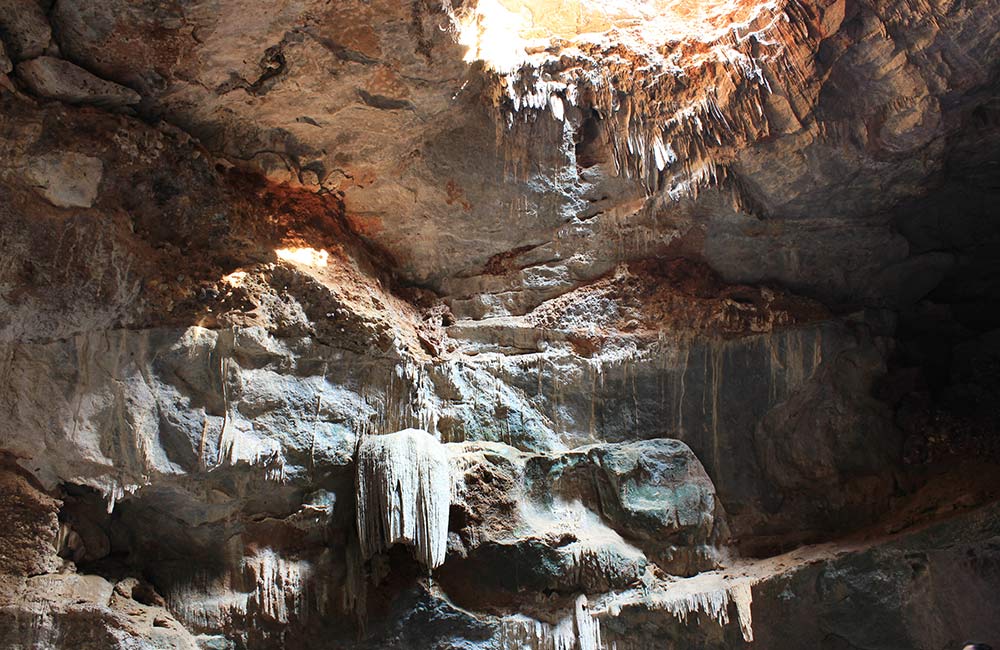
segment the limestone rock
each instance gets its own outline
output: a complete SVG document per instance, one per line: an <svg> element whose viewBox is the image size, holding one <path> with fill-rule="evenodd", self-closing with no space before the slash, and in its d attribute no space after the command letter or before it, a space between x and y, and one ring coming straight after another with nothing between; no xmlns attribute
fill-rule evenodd
<svg viewBox="0 0 1000 650"><path fill-rule="evenodd" d="M18 467L0 474L0 646L13 648L412 649L912 648L934 650L997 637L998 364L1000 103L996 102L1000 1L861 0L599 3L578 0L186 2L0 0L0 38L16 74L0 79L0 455ZM517 64L499 65L490 46L500 46Z"/></svg>
<svg viewBox="0 0 1000 650"><path fill-rule="evenodd" d="M257 16L238 0L219 6L204 0L171 9L110 0L56 3L51 14L67 55L99 74L134 87L173 122L189 125L213 151L279 179L343 193L353 227L395 256L405 277L476 305L476 312L521 313L541 300L603 275L617 264L678 249L699 254L732 281L776 281L832 302L891 299L893 288L870 280L909 255L885 212L961 158L943 143L976 110L988 112L1000 11L993 1L977 6L899 1L811 2L800 12L783 4L747 3L748 30L756 35L733 45L723 30L716 48L698 45L719 34L700 30L664 64L634 51L622 59L555 54L519 78L467 70L452 18L436 4L378 8L358 0L330 9L315 1ZM675 163L661 169L656 165L656 142L671 144ZM360 142L355 126L360 118L382 137L377 144ZM618 78L615 88L595 88L586 79ZM743 66L719 59L715 52L738 52ZM633 69L660 69L647 83ZM565 106L563 120L554 120L551 106ZM502 258L512 263L504 270L490 263ZM414 27L405 35L395 31L406 21ZM538 13L562 16L563 7ZM649 100L620 103L628 95Z"/></svg>
<svg viewBox="0 0 1000 650"><path fill-rule="evenodd" d="M49 49L52 37L51 31L42 2L38 0L1 0L0 5L0 40L4 41L10 56L16 62L41 56Z"/></svg>
<svg viewBox="0 0 1000 650"><path fill-rule="evenodd" d="M4 514L5 525L0 528L0 575L30 576L53 571L61 564L56 556L59 526L57 518L59 503L26 479L22 472L10 467L2 466L0 470L0 509Z"/></svg>
<svg viewBox="0 0 1000 650"><path fill-rule="evenodd" d="M651 559L672 572L689 573L715 565L715 545L722 542L725 523L710 480L688 447L676 440L652 440L628 444L593 445L569 452L527 455L498 444L470 443L450 448L456 483L454 509L461 513L457 532L461 559L447 562L440 573L454 594L478 603L490 596L461 586L461 577L471 572L481 576L483 587L510 594L522 591L571 593L625 589L641 579ZM519 567L512 575L507 566Z"/></svg>
<svg viewBox="0 0 1000 650"><path fill-rule="evenodd" d="M610 445L593 448L589 454L597 464L596 478L601 508L616 529L644 539L654 546L700 546L704 548L724 541L724 518L712 483L701 464L687 445L675 440L650 440L630 444ZM667 549L661 555L668 556L672 553Z"/></svg>
<svg viewBox="0 0 1000 650"><path fill-rule="evenodd" d="M996 596L986 584L996 575L996 547L978 545L983 541L997 538L996 508L987 508L876 547L781 574L754 588L756 621L773 620L774 612L789 606L795 615L810 617L818 623L817 627L799 628L790 634L759 624L758 643L787 643L789 647L801 647L816 640L820 629L833 634L858 648L892 639L901 646L926 647L963 643L968 639L995 639L995 624L988 613L997 606ZM950 620L950 626L941 626L940 620Z"/></svg>
<svg viewBox="0 0 1000 650"><path fill-rule="evenodd" d="M447 457L443 448L428 432L413 429L363 438L359 444L357 458L357 526L363 555L367 558L400 542L413 547L416 556L429 570L440 566L445 560L451 484Z"/></svg>
<svg viewBox="0 0 1000 650"><path fill-rule="evenodd" d="M498 443L470 443L448 446L453 468L455 531L451 544L454 552L436 574L453 598L466 606L492 608L498 604L515 602L519 594L557 593L564 597L581 592L593 592L627 588L641 580L650 564L643 552L605 521L588 485L560 486L552 479L532 476L534 463L573 464L568 454L529 455ZM479 576L475 584L468 584L464 578L470 574Z"/></svg>
<svg viewBox="0 0 1000 650"><path fill-rule="evenodd" d="M113 584L96 575L51 574L23 580L14 589L0 594L0 643L7 647L79 648L85 650L175 648L179 650L197 650L199 646L193 635L182 628L172 616L161 607L148 607L131 600L115 602L113 598Z"/></svg>
<svg viewBox="0 0 1000 650"><path fill-rule="evenodd" d="M724 513L717 499L714 486L701 464L686 444L676 440L656 439L631 443L590 445L559 455L531 459L526 470L531 490L536 494L553 493L568 498L575 496L590 504L614 530L630 539L665 569L682 574L688 574L714 566L714 547L725 542L726 528Z"/></svg>
<svg viewBox="0 0 1000 650"><path fill-rule="evenodd" d="M28 164L27 175L36 188L49 202L58 207L69 208L90 208L98 197L98 191L103 175L103 164L101 159L75 152L63 151L44 155L33 159Z"/></svg>
<svg viewBox="0 0 1000 650"><path fill-rule="evenodd" d="M42 56L16 64L16 75L32 93L45 98L54 99L73 104L91 104L111 109L122 108L136 104L141 100L140 95L127 87L102 79L68 61L50 56Z"/></svg>
<svg viewBox="0 0 1000 650"><path fill-rule="evenodd" d="M865 371L867 364L881 365L882 361L869 350L858 349L840 357L821 372L800 391L768 414L760 423L755 434L757 456L769 484L781 487L792 494L810 495L813 500L836 492L839 501L874 504L881 500L887 503L892 487L891 459L898 457L901 440L884 405L870 397L872 387L864 378L878 375ZM803 511L800 516L800 530L807 531L815 517ZM845 470L852 474L849 489L840 489L845 483ZM797 505L786 503L785 508L798 509Z"/></svg>

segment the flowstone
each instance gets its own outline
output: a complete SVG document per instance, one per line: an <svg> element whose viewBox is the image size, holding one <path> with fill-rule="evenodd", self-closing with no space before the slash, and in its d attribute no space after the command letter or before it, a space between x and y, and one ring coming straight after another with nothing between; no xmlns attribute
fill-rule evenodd
<svg viewBox="0 0 1000 650"><path fill-rule="evenodd" d="M357 526L363 557L369 558L400 542L413 547L416 558L430 570L444 563L447 544L447 533L451 488L448 457L443 446L427 432L415 429L408 429L391 434L365 437L359 445L357 457Z"/></svg>

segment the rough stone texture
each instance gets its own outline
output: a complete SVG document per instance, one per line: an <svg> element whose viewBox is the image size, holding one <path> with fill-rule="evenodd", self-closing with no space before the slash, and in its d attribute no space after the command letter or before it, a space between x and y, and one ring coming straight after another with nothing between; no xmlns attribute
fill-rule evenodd
<svg viewBox="0 0 1000 650"><path fill-rule="evenodd" d="M716 549L728 542L724 514L717 500L714 486L698 460L687 446L676 440L657 439L631 443L585 446L552 458L542 457L529 459L526 471L530 485L529 492L542 501L554 499L581 499L602 516L615 531L632 540L664 569L676 573L689 574L714 566Z"/></svg>
<svg viewBox="0 0 1000 650"><path fill-rule="evenodd" d="M83 650L149 648L174 648L178 650L194 650L201 647L195 637L189 633L163 608L146 606L138 602L113 596L113 584L98 576L81 576L70 574L42 576L4 585L8 588L0 599L0 641L7 647L18 650L71 647Z"/></svg>
<svg viewBox="0 0 1000 650"><path fill-rule="evenodd" d="M455 484L451 549L459 557L442 568L439 579L450 596L463 604L495 611L499 605L530 604L533 591L568 598L578 593L626 588L640 580L651 565L647 554L669 570L711 566L717 537L714 532L718 512L712 487L699 463L682 443L665 439L620 445L596 445L580 451L529 455L501 443L466 443L450 446ZM609 457L633 456L643 450L657 450L662 463L674 462L683 469L672 477L673 491L666 488L663 473L633 475L630 486L636 499L658 491L661 497L654 512L684 513L684 521L672 515L656 529L663 536L653 541L645 528L630 525L621 509L609 509L604 488L615 469L602 464ZM480 577L472 584L466 579L471 573ZM634 513L640 506L632 501Z"/></svg>
<svg viewBox="0 0 1000 650"><path fill-rule="evenodd" d="M3 487L0 508L5 514L5 524L0 532L0 574L7 575L29 576L54 571L58 566L55 556L59 526L56 515L60 504L30 483L23 474L5 466L0 474Z"/></svg>
<svg viewBox="0 0 1000 650"><path fill-rule="evenodd" d="M63 504L45 493L6 462L0 472L0 483L3 487L0 505L6 521L0 537L0 644L11 649L70 647L85 649L112 648L170 648L193 650L199 647L192 636L163 607L145 598L133 599L137 578L124 579L118 586L99 575L80 575L58 555L59 545L67 539L57 518Z"/></svg>
<svg viewBox="0 0 1000 650"><path fill-rule="evenodd" d="M318 2L63 0L0 2L0 37L17 73L0 79L0 446L3 455L0 546L0 646L18 648L535 648L945 648L972 637L996 644L999 347L1000 241L995 216L1000 119L996 81L1000 4L879 0L711 4L685 13L699 39L676 33L649 49L592 38L534 48L511 70L467 61L455 27L491 3ZM356 513L358 441L408 428L422 428L448 451L452 483L446 551L431 576L405 542L361 548ZM540 1L531 20L561 32L574 22ZM681 6L656 0L668 17Z"/></svg>
<svg viewBox="0 0 1000 650"><path fill-rule="evenodd" d="M600 469L597 480L601 511L612 520L616 529L645 540L647 544L659 549L667 547L666 556L676 547L687 548L726 542L725 537L717 534L715 526L721 526L714 486L694 454L682 443L675 441L646 441L638 443L593 449L593 455Z"/></svg>
<svg viewBox="0 0 1000 650"><path fill-rule="evenodd" d="M67 61L49 56L42 56L17 64L16 73L20 81L32 92L41 97L58 100L73 104L92 104L111 109L137 104L141 98L137 93L121 85L106 81Z"/></svg>
<svg viewBox="0 0 1000 650"><path fill-rule="evenodd" d="M27 176L35 185L38 191L54 206L67 208L77 207L90 208L97 197L104 166L100 159L71 152L59 152L36 158L31 161L27 170Z"/></svg>
<svg viewBox="0 0 1000 650"><path fill-rule="evenodd" d="M739 536L750 538L799 531L806 537L838 522L869 518L887 504L892 459L899 446L888 412L873 401L864 409L869 379L880 366L879 357L863 338L860 343L844 327L825 323L820 329L795 330L718 345L696 339L679 349L658 349L625 361L583 361L557 348L530 358L471 360L439 367L388 358L376 360L306 338L274 338L261 329L209 330L205 329L97 332L54 343L6 344L5 398L14 416L1 425L10 451L36 461L36 472L48 482L67 480L109 491L116 485L140 486L155 476L164 477L247 463L279 476L308 478L316 468L349 464L358 430L387 433L406 426L435 424L450 440L510 440L525 449L545 450L586 443L598 434L609 441L672 434L686 441L702 457ZM830 365L852 374L828 383ZM761 367L762 378L739 374L746 367ZM812 423L826 411L821 439ZM481 402L502 404L502 410L484 411ZM849 478L853 489L829 491ZM811 465L804 455L803 444L814 448ZM745 463L727 464L725 457L745 457ZM45 431L44 435L23 436L21 431ZM850 438L840 424L851 423Z"/></svg>
<svg viewBox="0 0 1000 650"><path fill-rule="evenodd" d="M636 648L802 648L806 647L883 648L930 648L959 647L969 639L993 640L997 633L997 596L993 587L999 568L995 542L999 533L996 507L972 512L913 534L875 544L856 545L831 554L831 549L819 549L819 553L780 556L762 565L749 565L727 571L734 580L748 579L752 582L753 642L747 643L741 634L734 605L728 605L730 624L721 624L702 614L684 621L657 611L652 601L639 599L622 605L618 612L600 614L602 637L606 644L621 640ZM700 579L710 590L722 584Z"/></svg>
<svg viewBox="0 0 1000 650"><path fill-rule="evenodd" d="M646 61L625 60L610 72L618 86L593 91L597 97L633 93L616 113L581 89L579 110L557 89L552 91L566 107L565 121L553 120L547 109L521 108L507 130L480 103L483 86L500 98L515 82L483 78L467 68L447 28L451 19L434 3L340 3L335 10L298 2L246 15L239 0L165 8L104 0L85 3L57 2L52 14L64 51L92 71L134 87L153 102L155 111L196 134L214 150L262 169L274 178L343 192L348 215L359 232L391 251L407 278L432 284L453 296L485 293L506 301L521 293L559 292L604 273L619 261L678 251L701 255L732 281L754 282L770 278L834 301L897 301L896 290L924 293L956 262L949 254L911 252L884 207L927 186L950 161L949 142L976 110L988 109L999 12L993 1L975 9L953 3L873 2L767 5L753 25L775 46L751 52L746 41L732 46L750 61L751 73L706 54L707 61L670 42L690 83L667 72L648 88L630 71ZM658 178L647 198L647 177L621 178L612 161L632 128L631 114L662 128L681 160ZM567 57L545 68L556 79L593 75L586 61ZM720 188L675 201L668 193L706 176L724 178ZM483 273L490 259L503 254L517 267L503 278ZM358 123L379 136L377 145L358 136ZM636 132L641 148L651 147L647 132ZM539 90L529 80L512 95ZM789 19L766 20L783 10Z"/></svg>
<svg viewBox="0 0 1000 650"><path fill-rule="evenodd" d="M8 56L2 41L0 41L0 74L9 74L13 69L13 65Z"/></svg>
<svg viewBox="0 0 1000 650"><path fill-rule="evenodd" d="M1000 603L992 586L1000 570L1000 560L997 556L997 513L995 507L952 523L939 525L905 539L861 553L849 554L768 581L755 589L758 621L770 611L814 621L814 626L781 630L764 627L757 638L761 644L785 643L789 647L802 647L825 642L865 647L892 646L926 648L959 646L970 639L995 639L997 632L994 614Z"/></svg>
<svg viewBox="0 0 1000 650"><path fill-rule="evenodd" d="M0 37L4 42L11 58L16 62L42 56L51 45L52 34L43 3L39 0L3 0L0 4Z"/></svg>

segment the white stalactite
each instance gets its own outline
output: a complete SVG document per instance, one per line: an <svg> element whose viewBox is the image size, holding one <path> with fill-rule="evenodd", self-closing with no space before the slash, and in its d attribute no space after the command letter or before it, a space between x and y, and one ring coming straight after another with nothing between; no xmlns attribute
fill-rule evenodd
<svg viewBox="0 0 1000 650"><path fill-rule="evenodd" d="M748 581L744 581L733 585L730 589L730 597L737 607L739 622L744 639L748 642L752 642L754 638L752 624L752 584Z"/></svg>
<svg viewBox="0 0 1000 650"><path fill-rule="evenodd" d="M364 438L359 446L357 462L357 524L362 554L366 559L400 542L413 547L417 558L430 570L443 563L446 553L448 520L451 492L448 456L444 447L426 431L408 429L395 433Z"/></svg>
<svg viewBox="0 0 1000 650"><path fill-rule="evenodd" d="M577 599L575 605L575 617L577 637L579 650L600 650L601 646L600 628L599 620L592 615L590 610L590 606L586 595L581 594Z"/></svg>
<svg viewBox="0 0 1000 650"><path fill-rule="evenodd" d="M522 615L513 615L503 619L500 633L499 646L505 650L604 650L601 640L599 620L592 613L587 596L582 594L576 598L574 611L554 625Z"/></svg>
<svg viewBox="0 0 1000 650"><path fill-rule="evenodd" d="M738 620L744 640L748 642L753 641L752 616L752 588L754 581L748 577L724 582L720 585L705 590L684 588L651 594L646 600L652 607L668 611L680 620L686 621L691 613L703 613L714 619L721 627L729 624L729 606L731 602L736 605ZM697 582L696 578L678 583L684 585Z"/></svg>
<svg viewBox="0 0 1000 650"><path fill-rule="evenodd" d="M271 549L264 549L257 554L247 559L247 565L252 573L255 584L250 599L256 603L260 613L280 623L288 623L292 614L298 613L304 599L304 583L308 573L308 565L284 558Z"/></svg>

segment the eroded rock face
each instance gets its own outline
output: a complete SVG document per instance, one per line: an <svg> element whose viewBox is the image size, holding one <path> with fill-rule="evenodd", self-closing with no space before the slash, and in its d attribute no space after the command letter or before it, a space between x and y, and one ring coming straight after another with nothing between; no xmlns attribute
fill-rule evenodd
<svg viewBox="0 0 1000 650"><path fill-rule="evenodd" d="M19 470L10 466L6 461L0 475L3 486L3 512L8 519L0 538L3 550L0 559L0 640L8 648L76 647L90 649L105 648L164 647L192 650L202 646L162 605L142 596L141 582L132 578L116 583L97 575L82 575L75 572L73 564L63 559L71 533L68 524L59 520L61 503L46 494Z"/></svg>
<svg viewBox="0 0 1000 650"><path fill-rule="evenodd" d="M996 226L998 4L893 1L732 3L691 8L664 0L648 22L623 3L612 12L507 0L468 2L152 2L0 2L0 520L0 646L16 648L401 648L945 648L971 638L1000 642L997 620L997 352L1000 240ZM499 41L516 66L496 60L493 15L515 16L516 38Z"/></svg>
<svg viewBox="0 0 1000 650"><path fill-rule="evenodd" d="M2 574L7 575L34 575L52 571L59 565L54 559L59 528L56 516L59 504L30 483L21 473L5 468L3 475L4 487L3 494L4 502L3 509L7 516L7 523L3 531L3 541Z"/></svg>
<svg viewBox="0 0 1000 650"><path fill-rule="evenodd" d="M13 70L13 66L7 54L4 46L0 43L0 74L9 74Z"/></svg>
<svg viewBox="0 0 1000 650"><path fill-rule="evenodd" d="M974 12L956 4L826 3L746 5L743 37L724 36L709 48L673 35L661 57L629 53L614 60L613 46L570 49L517 77L484 80L466 67L447 12L436 4L350 3L331 9L305 2L248 14L237 0L217 6L197 3L171 9L111 1L57 2L51 15L66 54L90 70L140 91L154 111L196 134L214 150L263 170L275 179L343 193L349 218L360 233L392 252L407 278L456 293L476 277L476 294L532 293L551 283L563 290L604 273L616 263L682 248L706 258L731 281L773 279L835 301L895 300L895 292L923 277L924 292L955 263L947 254L913 254L882 212L900 198L919 191L949 162L948 141L988 98L998 9L990 2ZM516 261L519 271L490 289L489 260L500 254ZM516 124L508 129L480 105L484 84ZM358 138L358 124L384 135L376 146ZM691 189L720 180L720 188L689 199ZM651 83L631 73L636 66L650 70ZM615 249L587 242L617 241Z"/></svg>
<svg viewBox="0 0 1000 650"><path fill-rule="evenodd" d="M103 165L100 159L71 152L59 152L32 160L27 171L28 178L34 182L39 191L49 202L58 207L69 208L77 207L88 208L92 206L97 194L103 171Z"/></svg>

